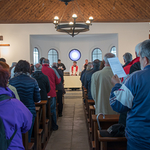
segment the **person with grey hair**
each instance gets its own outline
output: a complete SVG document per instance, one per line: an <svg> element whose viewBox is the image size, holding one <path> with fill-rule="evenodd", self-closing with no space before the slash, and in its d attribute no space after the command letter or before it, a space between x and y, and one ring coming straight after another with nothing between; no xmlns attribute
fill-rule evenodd
<svg viewBox="0 0 150 150"><path fill-rule="evenodd" d="M110 97L110 104L114 111L121 113L122 112L127 112L126 129L125 129L127 141L127 150L149 150L150 148L150 108L149 110L150 102L150 94L149 90L150 86L150 82L149 78L150 72L150 38L149 40L143 41L140 46L141 47L139 53L140 58L140 62L142 70L136 72L131 74L124 84L120 84L120 80L117 75L114 75L111 80L114 86L112 89Z"/></svg>
<svg viewBox="0 0 150 150"><path fill-rule="evenodd" d="M93 74L98 71L100 70L100 66L101 62L99 59L97 59L93 61L93 69L89 72L86 74L85 79L84 86L87 90L87 93L88 99L93 99L91 93L91 80L92 74Z"/></svg>
<svg viewBox="0 0 150 150"><path fill-rule="evenodd" d="M126 52L123 56L123 59L125 64L122 66L123 68L129 64L132 60L132 54L127 52L127 54Z"/></svg>
<svg viewBox="0 0 150 150"><path fill-rule="evenodd" d="M136 58L131 61L128 65L124 67L124 70L127 75L133 73L133 72L141 69L140 66L140 56L139 58L140 45L142 43L137 44L135 48L135 52Z"/></svg>
<svg viewBox="0 0 150 150"><path fill-rule="evenodd" d="M101 70L96 72L92 75L91 84L91 91L92 97L95 102L95 114L103 113L104 114L116 114L116 112L112 110L112 109L109 103L109 97L111 90L113 86L111 83L111 79L113 75L113 73L109 64L108 59L108 58L112 58L116 56L115 55L111 53L106 53L103 60L104 61L104 65L105 67Z"/></svg>
<svg viewBox="0 0 150 150"><path fill-rule="evenodd" d="M38 65L37 63L34 67L34 74L33 72L32 77L36 79L38 83L41 97L41 100L48 100L48 98L47 94L50 90L50 85L49 80L47 76L43 74L41 70L42 70L42 65L38 63Z"/></svg>

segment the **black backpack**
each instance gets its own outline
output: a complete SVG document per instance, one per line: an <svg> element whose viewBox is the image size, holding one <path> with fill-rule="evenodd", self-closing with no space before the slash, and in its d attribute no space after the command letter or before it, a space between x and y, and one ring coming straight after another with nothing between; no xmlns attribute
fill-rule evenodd
<svg viewBox="0 0 150 150"><path fill-rule="evenodd" d="M0 150L7 150L7 149L9 146L11 142L17 131L16 129L10 139L6 139L5 128L2 120L0 117ZM1 96L0 101L7 99L11 99L10 98L9 96L4 96L3 94L3 99Z"/></svg>

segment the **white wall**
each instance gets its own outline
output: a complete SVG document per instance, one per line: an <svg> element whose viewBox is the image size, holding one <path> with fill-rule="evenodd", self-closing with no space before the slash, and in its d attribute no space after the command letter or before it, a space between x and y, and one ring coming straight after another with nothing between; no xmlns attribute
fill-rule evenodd
<svg viewBox="0 0 150 150"><path fill-rule="evenodd" d="M107 54L105 53L110 52L111 47L114 46L118 49L118 38L117 34L100 34L94 35L90 34L92 35L79 35L75 37L72 38L71 36L67 35L31 35L30 42L30 57L30 62L33 63L33 51L34 47L37 47L39 49L40 53L40 57L44 57L47 58L48 56L48 51L52 48L56 49L58 51L59 55L59 57L66 67L66 71L68 72L70 68L71 65L73 64L68 55L69 55L70 50L74 49L78 49L81 53L81 58L77 63L80 69L81 72L83 64L86 58L87 59L92 62L91 58L91 54L94 48L100 48L102 51L102 55Z"/></svg>
<svg viewBox="0 0 150 150"><path fill-rule="evenodd" d="M1 43L6 43L10 44L10 47L4 48L0 48L1 52L1 56L0 57L4 57L7 61L9 65L10 64L14 61L18 61L20 59L25 59L29 61L30 61L30 35L47 35L54 34L58 35L61 33L56 32L53 24L0 24L0 35L3 35L4 39L4 40L0 42ZM136 44L144 40L149 38L149 32L150 26L148 22L144 23L95 23L90 27L90 31L86 33L84 33L85 35L90 34L111 34L113 33L118 34L118 56L121 62L122 63L123 63L122 56L126 51L130 52L134 55L134 49Z"/></svg>

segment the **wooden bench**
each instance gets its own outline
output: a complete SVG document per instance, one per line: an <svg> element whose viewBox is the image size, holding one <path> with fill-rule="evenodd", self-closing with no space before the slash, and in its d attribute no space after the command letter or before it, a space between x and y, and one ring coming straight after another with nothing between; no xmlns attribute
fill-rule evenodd
<svg viewBox="0 0 150 150"><path fill-rule="evenodd" d="M104 119L102 115L99 116L99 121L102 129L106 129L110 127L112 125L118 123L119 119L119 114L115 115L105 115L105 117ZM97 118L96 120L97 115L92 115L92 122L91 126L92 130L92 149L95 150L99 150L100 145L99 143L97 131L98 129Z"/></svg>
<svg viewBox="0 0 150 150"><path fill-rule="evenodd" d="M48 126L46 118L46 105L48 101L47 100L43 100L39 103L35 103L35 104L36 107L40 107L42 110L42 118L41 123L43 131L42 142L41 140L42 144L42 148L43 150L46 146L46 142L48 141L48 129L47 131L48 127Z"/></svg>
<svg viewBox="0 0 150 150"><path fill-rule="evenodd" d="M95 115L95 107L92 105L90 105L89 108L89 130L88 128L89 132L88 130L89 136L89 140L91 148L92 146L92 115ZM93 138L94 140L94 137Z"/></svg>
<svg viewBox="0 0 150 150"><path fill-rule="evenodd" d="M41 109L40 107L35 107L36 111L36 116L34 126L34 137L35 149L37 150L41 150L41 139L43 131L43 129L39 129L39 122L40 124L39 119L40 108Z"/></svg>
<svg viewBox="0 0 150 150"><path fill-rule="evenodd" d="M98 133L98 137L100 144L100 149L98 150L126 150L127 148L127 141L126 137L102 137L100 134L99 130L96 132Z"/></svg>
<svg viewBox="0 0 150 150"><path fill-rule="evenodd" d="M25 150L33 150L34 146L34 143L28 143L28 130L27 132L22 134L23 145L24 145Z"/></svg>
<svg viewBox="0 0 150 150"><path fill-rule="evenodd" d="M52 98L48 97L48 101L47 112L47 116L49 120L48 131L48 135L50 138L50 136L52 132L52 116L50 104L51 103L51 99Z"/></svg>

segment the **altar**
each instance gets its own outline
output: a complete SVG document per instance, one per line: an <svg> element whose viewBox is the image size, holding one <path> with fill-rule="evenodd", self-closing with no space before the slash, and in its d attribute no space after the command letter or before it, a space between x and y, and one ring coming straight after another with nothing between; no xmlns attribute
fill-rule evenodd
<svg viewBox="0 0 150 150"><path fill-rule="evenodd" d="M81 88L82 86L80 79L80 76L64 76L64 88Z"/></svg>

